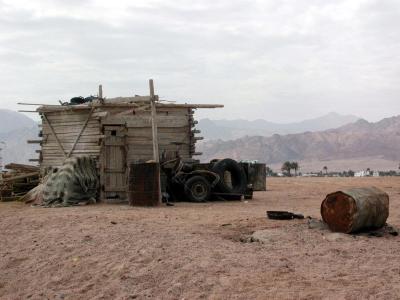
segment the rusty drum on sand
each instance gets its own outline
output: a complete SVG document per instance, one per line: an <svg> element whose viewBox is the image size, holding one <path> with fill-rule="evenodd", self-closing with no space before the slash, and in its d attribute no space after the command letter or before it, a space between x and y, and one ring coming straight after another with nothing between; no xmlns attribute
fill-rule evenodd
<svg viewBox="0 0 400 300"><path fill-rule="evenodd" d="M375 187L368 187L366 188L356 188L335 192L327 195L321 205L321 215L323 220L329 227L333 231L348 233L356 232L363 229L374 228L379 228L384 226L389 215L389 197L387 193Z"/></svg>
<svg viewBox="0 0 400 300"><path fill-rule="evenodd" d="M160 199L160 164L152 162L150 163L134 163L130 164L129 170L128 183L128 193L129 201L130 205L135 206L156 206L161 204Z"/></svg>

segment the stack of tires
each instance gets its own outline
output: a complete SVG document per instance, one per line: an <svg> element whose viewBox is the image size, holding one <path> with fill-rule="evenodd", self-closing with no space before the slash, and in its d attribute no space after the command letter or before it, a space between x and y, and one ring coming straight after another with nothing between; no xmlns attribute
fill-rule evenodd
<svg viewBox="0 0 400 300"><path fill-rule="evenodd" d="M221 193L234 194L244 194L246 190L247 186L247 178L245 173L241 165L237 161L228 158L226 159L219 160L212 164L211 169L214 172L219 175L221 179L218 183L216 187L216 191Z"/></svg>

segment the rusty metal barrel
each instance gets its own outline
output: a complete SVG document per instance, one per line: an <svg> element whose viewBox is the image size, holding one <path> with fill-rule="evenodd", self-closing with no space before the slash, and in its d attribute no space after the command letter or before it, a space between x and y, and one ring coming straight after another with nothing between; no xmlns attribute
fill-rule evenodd
<svg viewBox="0 0 400 300"><path fill-rule="evenodd" d="M134 163L130 164L129 168L128 185L128 197L130 205L135 206L156 206L161 204L160 199L160 164L153 162L155 163Z"/></svg>
<svg viewBox="0 0 400 300"><path fill-rule="evenodd" d="M353 188L328 194L321 204L321 215L323 220L329 227L332 231L348 233L356 232L365 229L380 228L384 226L389 215L389 197L387 193L375 187L366 187L364 188Z"/></svg>

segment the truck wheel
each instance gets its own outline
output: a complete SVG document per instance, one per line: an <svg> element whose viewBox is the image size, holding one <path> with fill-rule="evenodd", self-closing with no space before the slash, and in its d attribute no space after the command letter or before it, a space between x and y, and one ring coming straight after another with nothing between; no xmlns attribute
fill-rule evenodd
<svg viewBox="0 0 400 300"><path fill-rule="evenodd" d="M191 201L196 202L204 202L208 200L210 196L211 192L211 188L209 182L204 177L200 176L194 176L192 177L186 181L184 189L185 196Z"/></svg>
<svg viewBox="0 0 400 300"><path fill-rule="evenodd" d="M246 175L242 167L239 163L232 159L226 158L228 159L223 159L215 163L212 167L212 171L220 176L220 180L217 185L218 191L225 193L244 194L246 190L247 186L247 180Z"/></svg>

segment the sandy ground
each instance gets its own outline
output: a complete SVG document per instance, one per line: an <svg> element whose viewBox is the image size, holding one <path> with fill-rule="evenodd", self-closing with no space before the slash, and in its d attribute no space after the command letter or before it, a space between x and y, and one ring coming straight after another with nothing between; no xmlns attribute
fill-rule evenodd
<svg viewBox="0 0 400 300"><path fill-rule="evenodd" d="M18 203L0 203L0 299L233 299L400 299L400 237L389 236L377 237L342 235L338 238L328 231L308 228L307 220L281 221L268 220L265 216L266 209L288 210L319 218L319 206L326 194L345 187L374 185L383 189L390 195L390 216L388 222L400 226L400 177L394 178L371 178L331 179L325 178L269 179L267 192L258 193L248 202L217 202L202 204L180 203L173 207L140 208L117 205L97 205L68 208L34 208ZM268 242L245 242L252 233L259 230L270 233Z"/></svg>

